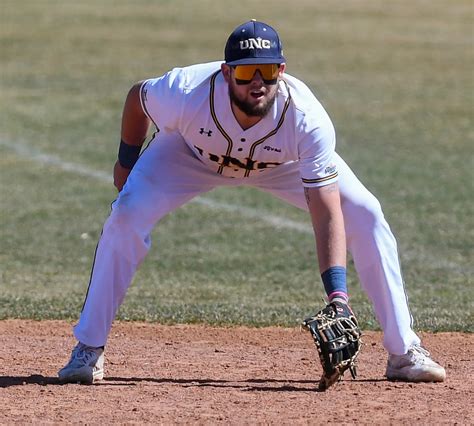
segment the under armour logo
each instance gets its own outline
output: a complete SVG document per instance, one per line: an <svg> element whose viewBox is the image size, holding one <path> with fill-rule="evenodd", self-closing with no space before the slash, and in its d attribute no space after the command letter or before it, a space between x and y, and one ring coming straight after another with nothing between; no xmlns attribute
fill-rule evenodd
<svg viewBox="0 0 474 426"><path fill-rule="evenodd" d="M213 130L204 130L204 128L200 128L200 132L198 133L203 134L205 134L203 133L207 134L208 137L211 137L212 131Z"/></svg>

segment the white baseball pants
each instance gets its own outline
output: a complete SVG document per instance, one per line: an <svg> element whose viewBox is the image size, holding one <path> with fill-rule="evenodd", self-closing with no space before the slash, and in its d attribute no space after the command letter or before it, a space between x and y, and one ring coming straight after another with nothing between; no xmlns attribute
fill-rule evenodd
<svg viewBox="0 0 474 426"><path fill-rule="evenodd" d="M105 346L116 313L125 296L136 270L147 254L151 245L150 234L157 222L166 215L197 196L219 186L250 185L270 193L301 209L308 210L300 177L297 163L284 164L253 177L239 179L224 177L211 171L195 157L180 135L159 133L142 154L129 176L123 189L112 205L112 211L105 223L96 251L88 292L78 324L74 328L74 334L79 341L90 346ZM396 242L377 200L362 184L342 159L336 155L342 208L344 217L348 250L351 252L362 287L372 301L377 318L384 332L383 346L392 354L404 354L412 344L420 343L418 336L413 332L398 257Z"/></svg>

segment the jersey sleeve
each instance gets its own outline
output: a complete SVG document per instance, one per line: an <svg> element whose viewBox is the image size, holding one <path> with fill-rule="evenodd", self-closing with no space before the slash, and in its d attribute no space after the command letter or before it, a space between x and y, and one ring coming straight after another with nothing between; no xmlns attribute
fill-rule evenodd
<svg viewBox="0 0 474 426"><path fill-rule="evenodd" d="M177 129L182 108L183 96L185 84L185 78L183 74L182 69L176 68L160 77L147 80L142 83L140 91L140 99L142 108L146 114L158 129L170 130L171 131Z"/></svg>
<svg viewBox="0 0 474 426"><path fill-rule="evenodd" d="M303 136L298 145L298 151L301 177L304 187L318 187L327 185L336 182L338 178L338 172L334 160L336 140L334 127L329 117L324 110L320 109L321 110L311 111L309 120L304 123ZM317 121L315 117L311 117L311 113L317 115ZM316 121L318 124L311 124Z"/></svg>

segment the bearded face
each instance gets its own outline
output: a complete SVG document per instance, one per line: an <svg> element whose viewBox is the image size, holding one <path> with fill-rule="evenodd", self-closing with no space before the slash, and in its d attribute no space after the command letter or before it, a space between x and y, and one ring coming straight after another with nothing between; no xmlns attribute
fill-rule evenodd
<svg viewBox="0 0 474 426"><path fill-rule="evenodd" d="M232 102L243 112L248 116L259 117L264 117L271 109L275 101L278 87L278 84L266 85L261 78L254 78L249 85L237 85L234 79L230 80L228 85L229 89L229 95Z"/></svg>
<svg viewBox="0 0 474 426"><path fill-rule="evenodd" d="M264 80L259 70L256 71L251 80L244 82L241 80L236 80L234 69L229 66L224 66L223 69L224 76L228 84L228 90L230 99L233 105L237 107L242 112L249 117L264 117L272 108L275 101L278 89L278 78L271 81ZM285 67L283 63L280 67L280 76L283 72Z"/></svg>

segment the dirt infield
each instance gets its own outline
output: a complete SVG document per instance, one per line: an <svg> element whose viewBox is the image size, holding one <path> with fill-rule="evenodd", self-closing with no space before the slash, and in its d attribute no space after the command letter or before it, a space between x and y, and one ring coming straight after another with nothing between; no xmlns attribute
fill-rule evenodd
<svg viewBox="0 0 474 426"><path fill-rule="evenodd" d="M348 376L325 393L317 392L315 387L321 371L309 335L297 329L269 328L217 328L205 326L165 326L153 324L117 323L113 328L107 349L106 379L95 386L59 385L55 373L66 362L74 342L69 323L54 321L39 322L10 320L0 322L0 423L109 423L288 424L358 423L385 424L417 423L426 424L467 424L472 422L474 334L422 334L423 342L447 369L447 382L436 384L413 384L387 381L384 376L386 357L380 333L366 332L359 364L359 376L355 381Z"/></svg>

